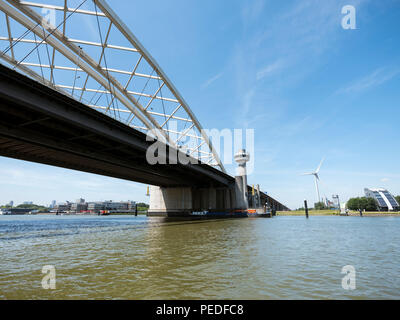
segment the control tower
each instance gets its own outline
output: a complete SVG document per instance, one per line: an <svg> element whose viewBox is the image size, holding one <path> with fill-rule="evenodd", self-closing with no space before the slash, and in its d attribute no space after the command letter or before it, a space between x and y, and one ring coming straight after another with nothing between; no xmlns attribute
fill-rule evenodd
<svg viewBox="0 0 400 320"><path fill-rule="evenodd" d="M247 177L246 164L250 159L250 155L245 151L247 150L241 149L234 157L235 161L239 164L236 171L235 182L236 208L239 209L248 210L248 202L247 181Z"/></svg>

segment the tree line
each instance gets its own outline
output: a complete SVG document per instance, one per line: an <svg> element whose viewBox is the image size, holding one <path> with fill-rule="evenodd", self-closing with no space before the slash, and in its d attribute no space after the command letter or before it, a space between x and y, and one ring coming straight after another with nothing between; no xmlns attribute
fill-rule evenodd
<svg viewBox="0 0 400 320"><path fill-rule="evenodd" d="M9 209L13 208L20 209L25 209L36 210L40 212L46 212L50 209L44 206L32 204L21 204L13 207L12 207L9 205L4 205L0 206L0 209Z"/></svg>
<svg viewBox="0 0 400 320"><path fill-rule="evenodd" d="M377 211L378 209L377 205L374 199L372 198L363 197L359 197L357 198L351 198L347 203L347 208L350 210L358 210L373 211Z"/></svg>
<svg viewBox="0 0 400 320"><path fill-rule="evenodd" d="M347 208L350 210L359 210L359 209L367 211L377 211L378 207L376 201L372 198L363 197L359 197L357 198L351 198L347 203ZM394 197L399 204L400 204L400 195Z"/></svg>

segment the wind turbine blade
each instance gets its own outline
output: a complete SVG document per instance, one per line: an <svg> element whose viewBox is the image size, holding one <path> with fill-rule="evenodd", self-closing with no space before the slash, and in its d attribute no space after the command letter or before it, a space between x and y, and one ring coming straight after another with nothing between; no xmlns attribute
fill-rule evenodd
<svg viewBox="0 0 400 320"><path fill-rule="evenodd" d="M302 176L309 175L314 175L314 173L305 173L301 174Z"/></svg>
<svg viewBox="0 0 400 320"><path fill-rule="evenodd" d="M318 173L315 173L315 176L317 180L320 180Z"/></svg>
<svg viewBox="0 0 400 320"><path fill-rule="evenodd" d="M315 173L317 173L318 174L325 159L326 158L323 158L320 163Z"/></svg>

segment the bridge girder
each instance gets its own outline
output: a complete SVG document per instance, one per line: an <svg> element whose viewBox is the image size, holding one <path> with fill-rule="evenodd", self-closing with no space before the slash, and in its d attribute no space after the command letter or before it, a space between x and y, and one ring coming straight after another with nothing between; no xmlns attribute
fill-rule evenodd
<svg viewBox="0 0 400 320"><path fill-rule="evenodd" d="M146 151L153 142L146 141L146 134L128 127L118 121L85 106L75 100L21 74L0 65L0 156L8 157L92 173L153 185L168 187L195 186L227 186L233 183L233 178L217 169L204 164L197 164L151 165L146 161ZM180 151L167 146L166 151L167 157Z"/></svg>
<svg viewBox="0 0 400 320"><path fill-rule="evenodd" d="M0 53L0 58L14 68L42 83L71 96L75 99L128 125L144 132L152 131L173 147L178 147L208 164L217 166L225 173L224 167L211 141L202 128L200 123L186 102L173 84L154 59L112 9L104 0L80 0L79 6L72 8L68 7L68 1L64 0L64 6L58 6L51 3L41 3L16 0L0 0L0 10L5 13L5 24L7 32L0 40L6 41L10 45ZM99 40L85 39L86 33L82 32L76 40L73 36L75 25L68 20L78 17L83 19L92 18L97 22ZM40 9L62 12L64 18L61 23L55 26L48 23L38 11ZM121 68L111 68L107 63L106 57L110 54L110 50L128 55ZM17 38L13 36L14 27L13 21L29 33ZM71 83L56 83L55 75L58 71L63 72L62 79ZM34 47L29 56L29 61L23 56L24 46ZM101 96L93 103L87 103L91 93ZM126 42L126 46L111 44L111 40ZM44 58L47 49L48 64L44 63L40 57L40 52ZM94 10L82 9L89 3L93 4ZM65 63L65 57L71 66L58 64L56 59ZM31 60L36 51L39 61ZM97 89L89 87L95 83L101 86ZM48 46L53 50L51 58L49 53ZM174 121L176 122L176 128L170 128ZM129 79L123 84L124 75ZM139 72L141 67L148 72ZM97 53L100 59L94 59ZM132 61L136 62L132 65L128 64ZM97 50L95 55L93 47ZM63 57L58 59L60 53ZM105 29L104 35L101 29ZM139 81L145 79L145 83ZM93 98L89 102L93 102Z"/></svg>

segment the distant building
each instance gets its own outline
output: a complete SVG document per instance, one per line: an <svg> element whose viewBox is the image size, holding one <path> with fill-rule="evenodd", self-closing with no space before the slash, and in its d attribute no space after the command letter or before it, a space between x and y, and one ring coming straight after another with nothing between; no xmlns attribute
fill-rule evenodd
<svg viewBox="0 0 400 320"><path fill-rule="evenodd" d="M79 213L84 212L88 210L88 204L86 203L73 203L71 206L71 211L73 211Z"/></svg>
<svg viewBox="0 0 400 320"><path fill-rule="evenodd" d="M379 211L400 211L400 206L399 204L393 196L393 195L389 193L389 191L385 189L371 189L365 188L364 191L367 198L372 198L376 201L378 208Z"/></svg>
<svg viewBox="0 0 400 320"><path fill-rule="evenodd" d="M51 203L50 208L53 209L56 207L56 200L53 200Z"/></svg>
<svg viewBox="0 0 400 320"><path fill-rule="evenodd" d="M328 208L335 207L335 203L334 202L329 200L330 199L326 199L326 205Z"/></svg>
<svg viewBox="0 0 400 320"><path fill-rule="evenodd" d="M55 204L53 200L52 207L52 212L66 213L90 213L94 214L107 213L122 213L135 212L136 208L136 201L115 202L111 201L85 202L85 199L77 199L75 203L68 202Z"/></svg>
<svg viewBox="0 0 400 320"><path fill-rule="evenodd" d="M104 209L105 207L103 202L91 202L89 203L88 204L88 211L92 212L93 213L97 213Z"/></svg>
<svg viewBox="0 0 400 320"><path fill-rule="evenodd" d="M67 212L71 211L71 206L73 205L69 202L65 202L67 203L60 203L56 205L55 204L54 211L61 212Z"/></svg>
<svg viewBox="0 0 400 320"><path fill-rule="evenodd" d="M75 201L75 203L72 203L71 206L71 211L73 212L80 213L88 211L88 205L85 201L85 199L80 198Z"/></svg>
<svg viewBox="0 0 400 320"><path fill-rule="evenodd" d="M13 207L14 205L14 201L11 200L8 205L8 206Z"/></svg>
<svg viewBox="0 0 400 320"><path fill-rule="evenodd" d="M103 202L89 202L86 209L92 213L98 213L102 211L117 212L128 212L133 211L135 210L136 202L132 201L122 202L105 201Z"/></svg>

